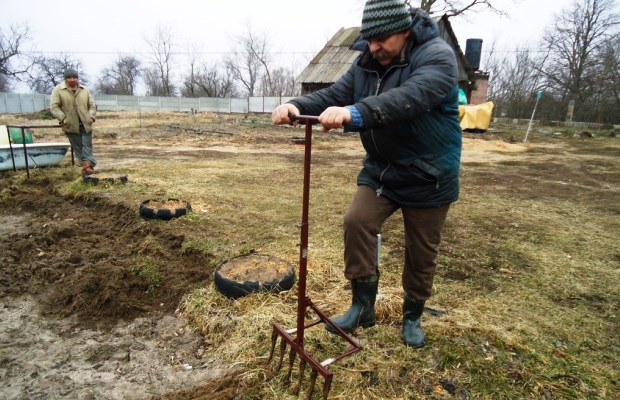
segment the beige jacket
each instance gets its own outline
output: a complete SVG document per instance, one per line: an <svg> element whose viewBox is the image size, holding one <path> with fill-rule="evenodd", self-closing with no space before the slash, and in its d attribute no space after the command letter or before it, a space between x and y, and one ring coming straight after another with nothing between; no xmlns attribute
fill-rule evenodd
<svg viewBox="0 0 620 400"><path fill-rule="evenodd" d="M88 89L80 84L78 84L78 88L74 93L64 82L57 85L52 91L50 103L50 111L54 117L63 123L62 129L66 133L79 133L79 120L81 120L87 133L92 132L92 124L95 120L96 112L96 106L94 98Z"/></svg>

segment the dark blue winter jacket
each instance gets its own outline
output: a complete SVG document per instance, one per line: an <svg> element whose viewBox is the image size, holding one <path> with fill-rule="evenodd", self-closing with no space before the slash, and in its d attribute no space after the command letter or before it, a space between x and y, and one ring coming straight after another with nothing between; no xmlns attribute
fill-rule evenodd
<svg viewBox="0 0 620 400"><path fill-rule="evenodd" d="M422 10L414 10L413 15L412 34L401 55L386 68L373 59L367 46L345 75L330 87L290 101L304 114L318 115L329 106L355 105L361 112L365 125L359 136L367 153L358 180L358 185L368 185L378 193L404 206L430 207L448 204L457 200L459 191L459 175L462 135L459 122L458 101L457 64L453 50L438 34L438 25Z"/></svg>

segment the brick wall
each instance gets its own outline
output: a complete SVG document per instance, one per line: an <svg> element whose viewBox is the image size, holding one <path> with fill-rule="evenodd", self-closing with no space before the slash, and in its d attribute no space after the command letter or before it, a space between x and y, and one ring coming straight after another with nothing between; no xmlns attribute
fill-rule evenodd
<svg viewBox="0 0 620 400"><path fill-rule="evenodd" d="M488 88L489 74L482 72L476 72L475 76L476 82L476 90L472 91L470 97L469 104L480 104L488 101L487 94L488 96Z"/></svg>

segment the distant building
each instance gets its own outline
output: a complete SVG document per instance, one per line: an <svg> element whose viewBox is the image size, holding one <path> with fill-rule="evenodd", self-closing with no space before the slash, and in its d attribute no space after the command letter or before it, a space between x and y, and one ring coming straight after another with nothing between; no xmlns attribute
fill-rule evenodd
<svg viewBox="0 0 620 400"><path fill-rule="evenodd" d="M360 53L360 49L352 48L360 36L360 28L355 26L350 28L342 28L328 41L320 52L316 55L302 72L297 79L297 83L301 85L302 94L313 92L332 85L336 80L346 72ZM488 85L488 73L484 81L484 74L477 73L477 68L472 67L468 59L462 51L446 15L436 20L438 24L440 35L454 50L457 58L459 71L459 87L463 89L473 104L477 104L486 101L486 89ZM477 78L481 80L481 85L476 85ZM478 51L478 61L480 56ZM483 86L482 81L486 82Z"/></svg>

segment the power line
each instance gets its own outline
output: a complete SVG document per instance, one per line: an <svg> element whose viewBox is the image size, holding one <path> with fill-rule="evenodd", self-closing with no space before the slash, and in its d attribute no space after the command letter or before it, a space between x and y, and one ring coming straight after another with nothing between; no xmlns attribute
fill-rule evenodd
<svg viewBox="0 0 620 400"><path fill-rule="evenodd" d="M34 54L70 54L101 55L132 55L136 54L143 55L149 55L154 53L142 51L137 52L121 51L49 51L39 50L37 51L33 51ZM180 55L195 54L199 55L232 54L235 52L227 51L209 51L207 52L171 52L172 55ZM278 51L276 52L270 52L271 54L286 55L308 54L313 55L317 52L309 51Z"/></svg>

